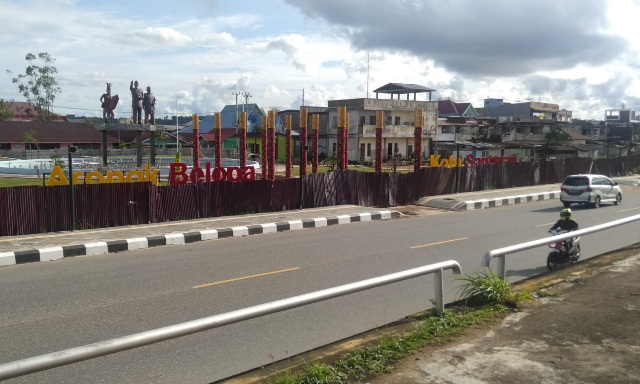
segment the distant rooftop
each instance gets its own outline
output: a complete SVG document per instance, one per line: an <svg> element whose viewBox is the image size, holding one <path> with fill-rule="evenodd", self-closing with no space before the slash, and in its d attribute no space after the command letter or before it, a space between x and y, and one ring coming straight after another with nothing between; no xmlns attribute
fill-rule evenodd
<svg viewBox="0 0 640 384"><path fill-rule="evenodd" d="M431 101L431 93L437 90L415 84L393 83L389 83L373 91L376 95L376 99L378 99L379 93L391 94L392 100L397 93L399 101L401 95L407 95L407 100L409 100L409 94L413 93L413 99L415 102L417 93L428 93L428 100Z"/></svg>

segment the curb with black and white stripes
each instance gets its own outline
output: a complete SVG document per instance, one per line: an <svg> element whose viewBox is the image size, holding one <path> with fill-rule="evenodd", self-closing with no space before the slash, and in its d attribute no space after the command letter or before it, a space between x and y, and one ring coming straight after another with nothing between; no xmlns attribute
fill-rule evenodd
<svg viewBox="0 0 640 384"><path fill-rule="evenodd" d="M103 242L97 242L77 245L59 246L24 251L10 252L0 252L0 266L4 266L54 260L78 256L86 256L127 251L169 245L178 245L210 240L289 231L311 228L316 228L334 225L390 219L401 217L401 213L394 211L384 210L378 212L331 216L327 217L260 224L245 226L239 226L190 232L161 235Z"/></svg>
<svg viewBox="0 0 640 384"><path fill-rule="evenodd" d="M475 200L469 201L464 201L462 205L456 210L461 211L466 211L500 207L500 206L509 205L539 201L554 199L559 199L561 192L559 191L554 191L552 192L548 192L515 196L500 198Z"/></svg>

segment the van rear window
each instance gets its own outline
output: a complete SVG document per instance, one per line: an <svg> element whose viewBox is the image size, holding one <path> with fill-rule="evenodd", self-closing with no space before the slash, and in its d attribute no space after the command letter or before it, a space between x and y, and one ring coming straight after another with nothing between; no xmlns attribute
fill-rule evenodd
<svg viewBox="0 0 640 384"><path fill-rule="evenodd" d="M564 180L563 185L576 187L587 186L589 185L589 179L585 177L571 177Z"/></svg>

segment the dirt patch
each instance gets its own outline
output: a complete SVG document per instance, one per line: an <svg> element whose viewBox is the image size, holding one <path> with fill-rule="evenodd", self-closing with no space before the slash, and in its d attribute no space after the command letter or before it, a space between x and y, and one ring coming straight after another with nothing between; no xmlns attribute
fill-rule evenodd
<svg viewBox="0 0 640 384"><path fill-rule="evenodd" d="M548 274L549 280L539 279L544 294L537 305L509 315L499 323L474 327L445 345L429 346L398 362L393 373L372 377L358 383L377 384L513 383L563 383L640 383L640 347L640 329L637 322L640 317L640 285L637 276L640 271L640 254L637 246L618 253L610 253L591 262L561 269L558 274ZM533 280L524 285L534 288Z"/></svg>

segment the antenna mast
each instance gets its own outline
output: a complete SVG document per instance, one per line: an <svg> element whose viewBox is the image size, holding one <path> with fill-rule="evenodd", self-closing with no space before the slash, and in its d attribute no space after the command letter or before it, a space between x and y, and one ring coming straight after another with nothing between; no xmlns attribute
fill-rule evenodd
<svg viewBox="0 0 640 384"><path fill-rule="evenodd" d="M370 63L369 57L369 53L367 53L367 74L366 91L366 98L369 98L369 78L370 68L369 61Z"/></svg>

